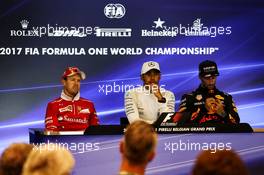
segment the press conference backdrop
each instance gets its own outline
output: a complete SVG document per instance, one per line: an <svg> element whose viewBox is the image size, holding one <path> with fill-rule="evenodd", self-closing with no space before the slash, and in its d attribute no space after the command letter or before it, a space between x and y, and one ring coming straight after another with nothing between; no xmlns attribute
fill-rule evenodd
<svg viewBox="0 0 264 175"><path fill-rule="evenodd" d="M31 127L44 127L45 112L47 103L60 95L62 87L60 83L61 76L65 68L69 66L77 66L87 74L87 79L81 82L81 96L94 102L101 124L119 124L119 117L125 117L124 108L124 93L127 88L141 85L140 74L141 67L144 62L152 60L160 63L162 76L160 84L175 94L177 110L181 96L197 88L199 84L198 73L198 64L202 61L208 59L216 61L219 67L220 75L217 80L217 87L233 96L242 122L246 122L255 127L260 127L264 126L263 114L264 110L264 54L263 50L264 34L263 25L264 11L264 2L256 0L247 0L243 1L235 0L210 1L180 0L119 1L115 0L109 1L103 0L94 2L81 0L58 0L54 1L12 0L14 1L0 1L0 73L1 77L0 86L0 124L1 150L11 142L28 140L27 129Z"/></svg>

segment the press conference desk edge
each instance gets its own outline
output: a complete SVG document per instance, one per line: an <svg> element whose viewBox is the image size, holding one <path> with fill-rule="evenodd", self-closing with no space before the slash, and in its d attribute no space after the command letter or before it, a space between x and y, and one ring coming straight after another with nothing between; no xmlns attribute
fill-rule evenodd
<svg viewBox="0 0 264 175"><path fill-rule="evenodd" d="M154 126L158 134L178 134L199 133L206 133L210 134L213 133L245 133L260 132L264 132L264 128L258 128L252 129L249 124L245 123L240 123L242 124L234 125L215 125L211 124L203 125L194 125L172 126ZM48 132L43 129L45 128L29 128L29 137L30 143L35 139L39 137L52 136L74 136L97 135L121 135L125 132L126 125L101 125L97 126L91 126L85 131L72 131Z"/></svg>

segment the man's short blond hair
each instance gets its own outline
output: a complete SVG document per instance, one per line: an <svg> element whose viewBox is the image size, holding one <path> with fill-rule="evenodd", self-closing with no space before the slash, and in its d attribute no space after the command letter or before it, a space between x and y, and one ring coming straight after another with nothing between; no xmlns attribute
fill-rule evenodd
<svg viewBox="0 0 264 175"><path fill-rule="evenodd" d="M152 125L149 124L143 121L135 121L127 127L124 138L124 156L128 159L130 163L137 164L148 162L148 159L150 154L155 152L155 148L157 143L157 135Z"/></svg>
<svg viewBox="0 0 264 175"><path fill-rule="evenodd" d="M22 175L47 175L54 174L59 175L70 174L73 168L75 162L73 157L71 153L66 149L62 147L58 147L55 149L51 149L46 145L42 145L41 148L34 148L30 154L24 166L23 173Z"/></svg>

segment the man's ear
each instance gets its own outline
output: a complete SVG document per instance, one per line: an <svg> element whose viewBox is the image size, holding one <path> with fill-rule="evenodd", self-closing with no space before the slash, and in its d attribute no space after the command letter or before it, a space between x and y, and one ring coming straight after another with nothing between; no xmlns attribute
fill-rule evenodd
<svg viewBox="0 0 264 175"><path fill-rule="evenodd" d="M158 81L160 81L161 77L161 73L159 73L159 76Z"/></svg>
<svg viewBox="0 0 264 175"><path fill-rule="evenodd" d="M61 82L63 86L65 86L66 80L65 79L61 79Z"/></svg>
<svg viewBox="0 0 264 175"><path fill-rule="evenodd" d="M144 74L142 75L140 75L141 80L144 81Z"/></svg>

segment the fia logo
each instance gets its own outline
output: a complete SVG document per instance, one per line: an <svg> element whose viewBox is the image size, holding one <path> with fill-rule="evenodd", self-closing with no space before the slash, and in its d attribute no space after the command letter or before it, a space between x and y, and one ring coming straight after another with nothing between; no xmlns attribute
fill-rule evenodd
<svg viewBox="0 0 264 175"><path fill-rule="evenodd" d="M104 9L104 13L107 18L122 18L124 16L126 12L125 7L121 4L107 4Z"/></svg>

